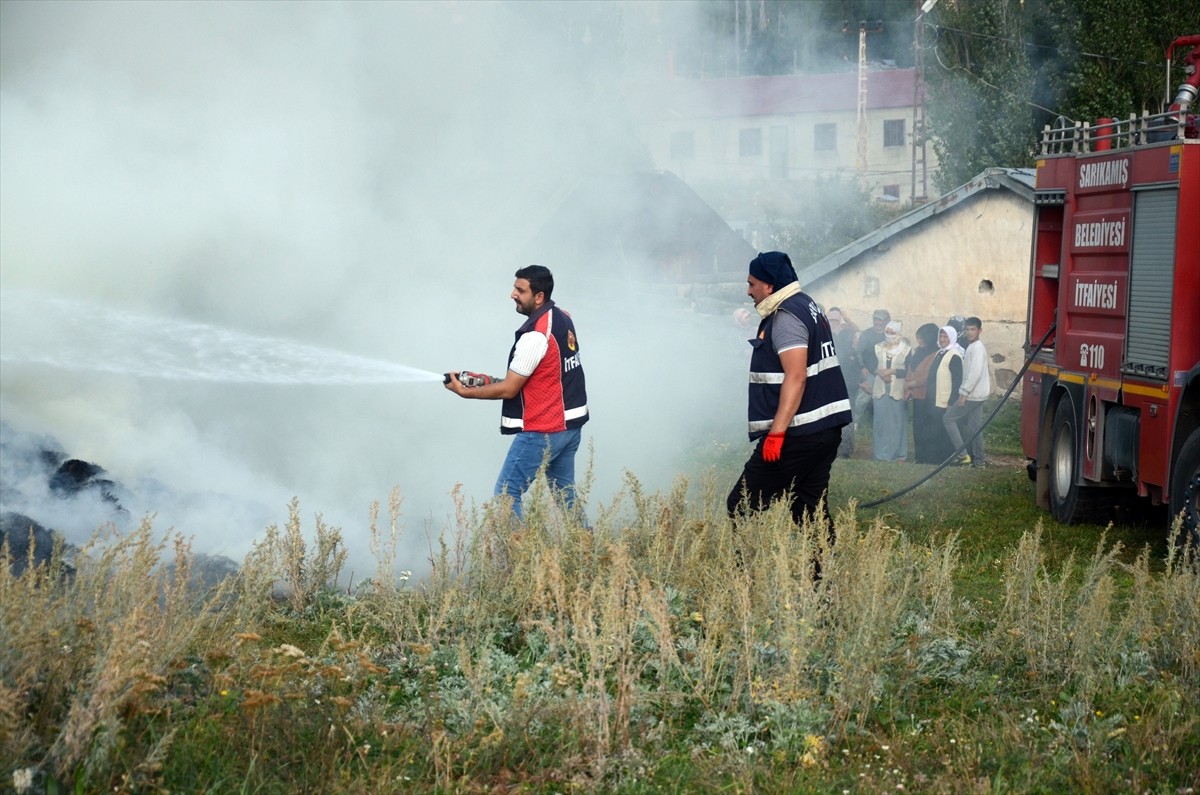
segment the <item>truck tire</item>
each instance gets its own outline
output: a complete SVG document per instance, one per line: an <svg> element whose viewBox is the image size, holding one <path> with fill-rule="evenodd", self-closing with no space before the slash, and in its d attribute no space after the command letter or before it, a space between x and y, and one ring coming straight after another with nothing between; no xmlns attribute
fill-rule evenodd
<svg viewBox="0 0 1200 795"><path fill-rule="evenodd" d="M1176 542L1182 547L1190 543L1194 549L1200 550L1200 429L1193 431L1184 444L1172 475L1170 506L1170 520L1172 524L1182 511L1183 517L1183 525Z"/></svg>
<svg viewBox="0 0 1200 795"><path fill-rule="evenodd" d="M1049 461L1051 513L1056 520L1065 524L1071 524L1091 520L1097 513L1099 499L1098 488L1079 485L1081 466L1079 458L1079 426L1072 401L1065 396L1056 407L1052 428Z"/></svg>

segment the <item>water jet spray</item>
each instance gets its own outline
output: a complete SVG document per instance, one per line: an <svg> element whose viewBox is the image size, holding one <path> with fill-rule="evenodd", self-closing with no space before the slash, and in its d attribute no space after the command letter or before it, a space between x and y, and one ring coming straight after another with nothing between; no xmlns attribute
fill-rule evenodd
<svg viewBox="0 0 1200 795"><path fill-rule="evenodd" d="M434 372L285 339L253 335L200 323L146 316L87 303L18 291L5 291L0 309L0 361L48 365L64 369L87 370L170 380L255 384L311 384L322 385L381 384L440 381L443 375Z"/></svg>

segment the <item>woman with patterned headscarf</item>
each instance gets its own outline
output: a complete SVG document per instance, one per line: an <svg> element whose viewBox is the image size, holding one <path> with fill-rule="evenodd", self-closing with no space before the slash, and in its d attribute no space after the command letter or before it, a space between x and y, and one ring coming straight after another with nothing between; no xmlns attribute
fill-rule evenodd
<svg viewBox="0 0 1200 795"><path fill-rule="evenodd" d="M873 446L875 459L882 461L903 461L907 458L908 438L908 411L905 399L905 382L907 359L911 349L901 337L901 322L892 319L885 327L883 341L875 345L876 368L872 391L874 420L873 425Z"/></svg>

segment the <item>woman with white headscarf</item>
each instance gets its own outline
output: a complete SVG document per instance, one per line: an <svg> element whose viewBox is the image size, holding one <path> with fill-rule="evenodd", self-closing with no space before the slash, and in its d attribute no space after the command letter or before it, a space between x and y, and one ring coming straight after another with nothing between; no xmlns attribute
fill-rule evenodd
<svg viewBox="0 0 1200 795"><path fill-rule="evenodd" d="M908 446L908 408L905 399L905 382L907 359L911 349L901 336L901 322L893 319L885 327L884 340L875 346L876 366L872 392L873 404L873 446L875 459L882 461L902 461L906 459Z"/></svg>
<svg viewBox="0 0 1200 795"><path fill-rule="evenodd" d="M957 343L957 331L950 325L941 328L938 333L938 351L929 370L927 386L927 396L931 403L932 420L935 427L941 427L942 420L950 403L957 399L962 381L963 371L962 358L964 350ZM941 432L936 435L938 443L934 460L940 462L945 461L954 451L943 426Z"/></svg>

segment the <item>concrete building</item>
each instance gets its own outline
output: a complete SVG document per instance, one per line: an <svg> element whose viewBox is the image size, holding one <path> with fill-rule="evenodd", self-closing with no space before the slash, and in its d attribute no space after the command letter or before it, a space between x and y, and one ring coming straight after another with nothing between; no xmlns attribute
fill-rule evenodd
<svg viewBox="0 0 1200 795"><path fill-rule="evenodd" d="M829 74L739 77L662 81L633 90L635 120L658 168L672 171L690 184L735 180L763 180L806 181L818 176L851 175L859 173L858 76L856 70ZM914 168L913 120L917 86L915 69L871 69L866 72L864 181L873 199L908 203L914 194L924 198L933 194L932 177L938 165L932 146L917 147L918 165Z"/></svg>
<svg viewBox="0 0 1200 795"><path fill-rule="evenodd" d="M904 324L904 335L911 340L916 329L928 321L942 327L952 315L979 316L983 322L982 338L990 353L994 391L1003 391L1012 383L1023 362L1033 225L1034 171L993 168L933 202L917 208L798 272L802 288L826 307L837 306L861 329L869 327L874 308L885 308Z"/></svg>

